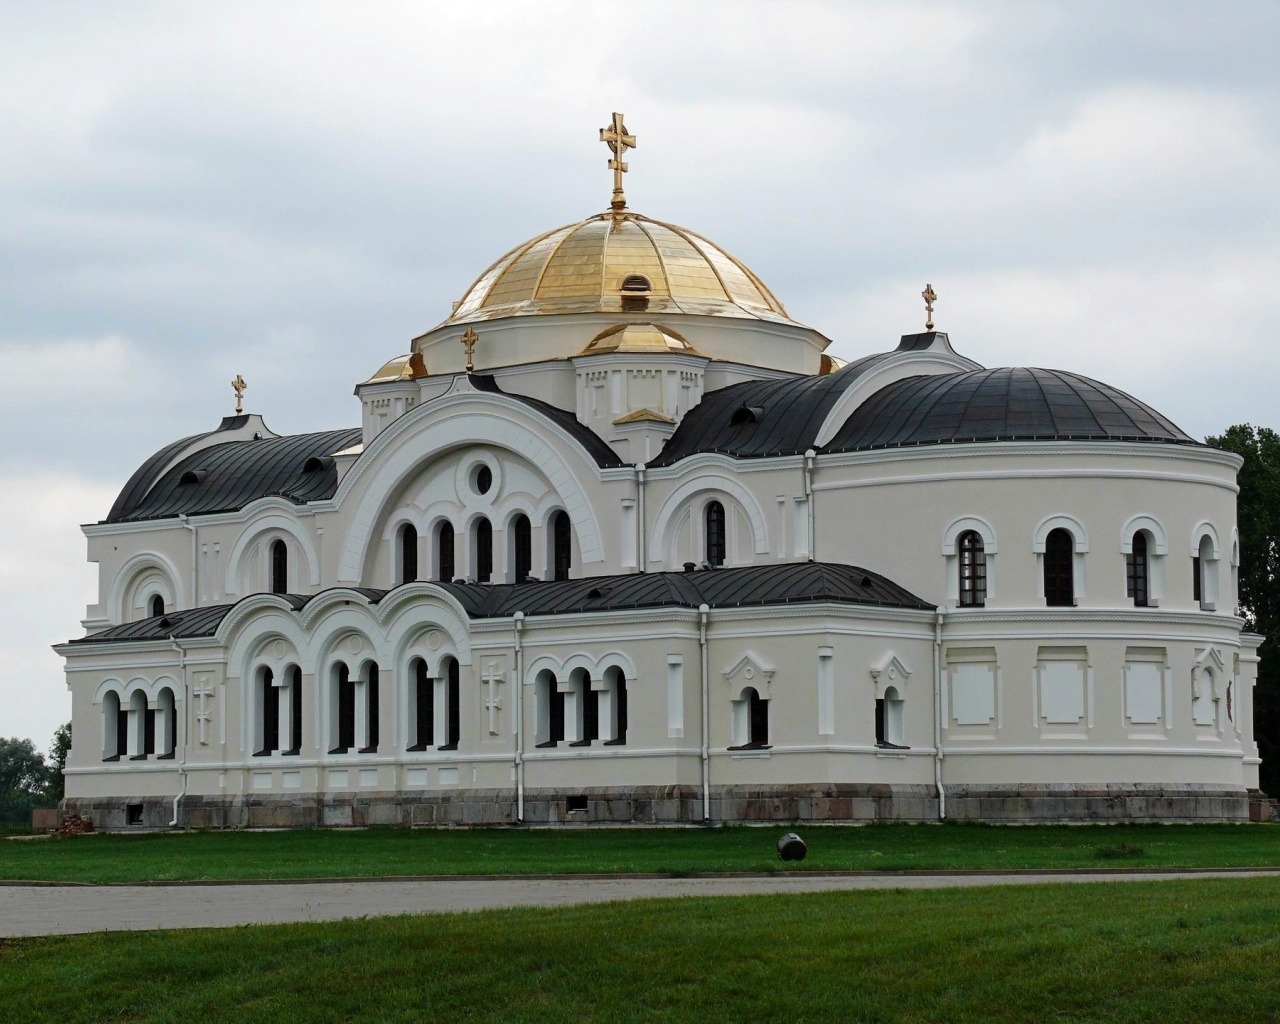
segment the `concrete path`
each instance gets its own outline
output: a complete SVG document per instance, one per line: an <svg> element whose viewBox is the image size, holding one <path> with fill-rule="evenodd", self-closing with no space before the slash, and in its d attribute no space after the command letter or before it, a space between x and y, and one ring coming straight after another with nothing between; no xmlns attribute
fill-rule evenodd
<svg viewBox="0 0 1280 1024"><path fill-rule="evenodd" d="M1276 876L1280 870L1191 872L881 875L798 875L720 878L457 879L139 886L0 885L0 936L46 935L121 930L145 930L333 920L345 918L468 911L519 906L558 906L644 898L884 889L930 889L960 887Z"/></svg>

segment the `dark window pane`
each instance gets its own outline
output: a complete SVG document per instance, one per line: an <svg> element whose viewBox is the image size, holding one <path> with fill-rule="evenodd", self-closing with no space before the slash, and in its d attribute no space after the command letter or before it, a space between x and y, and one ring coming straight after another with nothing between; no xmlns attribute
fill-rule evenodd
<svg viewBox="0 0 1280 1024"><path fill-rule="evenodd" d="M769 745L768 712L768 702L760 697L756 690L751 690L749 696L749 744L753 746L765 746Z"/></svg>
<svg viewBox="0 0 1280 1024"><path fill-rule="evenodd" d="M1126 556L1126 591L1137 607L1146 607L1149 602L1149 566L1147 536L1145 532L1140 531L1134 535L1132 543L1132 552Z"/></svg>
<svg viewBox="0 0 1280 1024"><path fill-rule="evenodd" d="M557 511L552 518L553 542L553 574L555 580L566 580L570 578L571 560L571 523L566 511Z"/></svg>
<svg viewBox="0 0 1280 1024"><path fill-rule="evenodd" d="M380 703L379 670L377 664L369 664L366 686L367 690L367 719L368 745L362 748L362 752L376 752L379 744L379 715Z"/></svg>
<svg viewBox="0 0 1280 1024"><path fill-rule="evenodd" d="M399 582L404 583L415 581L418 577L418 535L415 527L410 524L404 524L400 530L400 536L401 574Z"/></svg>
<svg viewBox="0 0 1280 1024"><path fill-rule="evenodd" d="M1050 532L1046 540L1046 548L1044 556L1044 582L1046 602L1048 606L1073 606L1074 600L1073 567L1074 539L1068 531L1062 528L1056 528Z"/></svg>
<svg viewBox="0 0 1280 1024"><path fill-rule="evenodd" d="M437 574L438 581L451 582L455 577L455 561L454 557L455 543L454 529L450 523L446 522L441 524L438 531Z"/></svg>
<svg viewBox="0 0 1280 1024"><path fill-rule="evenodd" d="M447 685L448 715L448 732L446 748L451 749L456 749L460 741L460 666L456 660L450 659L448 665Z"/></svg>
<svg viewBox="0 0 1280 1024"><path fill-rule="evenodd" d="M959 586L960 606L965 607L981 607L985 605L987 572L985 549L981 536L975 531L966 531L959 539Z"/></svg>
<svg viewBox="0 0 1280 1024"><path fill-rule="evenodd" d="M512 528L514 547L514 556L515 582L519 583L527 581L531 572L532 558L531 523L525 515L521 514L515 517Z"/></svg>
<svg viewBox="0 0 1280 1024"><path fill-rule="evenodd" d="M427 663L418 659L415 663L415 732L413 749L425 749L434 744L434 681L428 677Z"/></svg>
<svg viewBox="0 0 1280 1024"><path fill-rule="evenodd" d="M882 744L886 743L886 726L885 701L882 697L875 700L875 739L877 744Z"/></svg>
<svg viewBox="0 0 1280 1024"><path fill-rule="evenodd" d="M724 564L726 555L725 520L725 513L723 505L717 501L712 501L706 507L705 517L706 523L706 561L712 566L720 566Z"/></svg>
<svg viewBox="0 0 1280 1024"><path fill-rule="evenodd" d="M302 676L301 669L295 666L291 670L290 694L292 715L291 722L290 752L294 754L300 753L302 742L302 721L303 711L302 688Z"/></svg>
<svg viewBox="0 0 1280 1024"><path fill-rule="evenodd" d="M355 682L350 678L348 666L340 663L338 670L338 743L335 752L345 752L355 745Z"/></svg>
<svg viewBox="0 0 1280 1024"><path fill-rule="evenodd" d="M271 579L271 592L279 594L288 593L288 555L286 543L281 540L272 541L270 549Z"/></svg>
<svg viewBox="0 0 1280 1024"><path fill-rule="evenodd" d="M492 527L487 518L479 518L474 525L475 540L476 574L475 578L479 582L489 582L492 576L493 564Z"/></svg>

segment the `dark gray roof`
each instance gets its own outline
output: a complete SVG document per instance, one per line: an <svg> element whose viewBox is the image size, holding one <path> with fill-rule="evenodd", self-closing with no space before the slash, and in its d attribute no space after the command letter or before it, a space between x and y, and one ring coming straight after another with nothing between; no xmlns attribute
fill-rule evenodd
<svg viewBox="0 0 1280 1024"><path fill-rule="evenodd" d="M830 375L740 383L709 393L687 414L650 467L668 466L697 453L719 452L739 459L799 455L811 448L823 452L971 441L1069 440L1131 440L1186 444L1198 443L1165 417L1125 392L1077 374L1033 368L1002 368L913 377L886 385L861 404L825 447L814 444L822 423L849 386L893 353L877 353L856 361ZM905 335L896 352L925 350L935 345L936 334Z"/></svg>
<svg viewBox="0 0 1280 1024"><path fill-rule="evenodd" d="M108 516L107 522L124 522L234 511L261 497L277 495L300 504L333 496L337 485L337 469L331 454L358 443L363 433L359 428L239 441L230 441L200 449L180 461L144 490L131 480Z"/></svg>
<svg viewBox="0 0 1280 1024"><path fill-rule="evenodd" d="M997 368L934 376L911 377L885 386L857 407L823 451L832 452L915 445L992 441L1073 440L1096 441L1132 441L1195 444L1199 443L1155 410L1120 390L1078 374L1038 368Z"/></svg>
<svg viewBox="0 0 1280 1024"><path fill-rule="evenodd" d="M696 608L704 603L713 608L779 605L820 601L897 608L928 610L933 607L879 573L846 564L805 562L679 572L603 576L567 581L536 581L520 584L434 583L456 598L472 619L509 617L519 610L531 616L668 607ZM143 619L69 641L73 644L211 637L233 605L220 605ZM354 587L373 605L384 599L391 591ZM282 595L298 611L316 596Z"/></svg>
<svg viewBox="0 0 1280 1024"><path fill-rule="evenodd" d="M470 377L471 384L479 391L503 395L530 407L558 425L573 437L596 462L602 468L618 467L625 464L609 444L578 420L574 414L543 401L526 396L502 390L492 375L475 374Z"/></svg>

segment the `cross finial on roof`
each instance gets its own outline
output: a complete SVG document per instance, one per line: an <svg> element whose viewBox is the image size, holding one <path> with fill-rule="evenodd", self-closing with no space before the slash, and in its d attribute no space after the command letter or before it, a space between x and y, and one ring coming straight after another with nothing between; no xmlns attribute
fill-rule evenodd
<svg viewBox="0 0 1280 1024"><path fill-rule="evenodd" d="M235 412L237 416L243 414L242 401L243 393L247 388L247 384L244 380L238 373L231 383L236 396L236 407Z"/></svg>
<svg viewBox="0 0 1280 1024"><path fill-rule="evenodd" d="M927 318L925 327L926 331L934 331L934 324L932 318L933 304L936 300L937 296L931 285L927 283L924 291L921 293L926 305Z"/></svg>
<svg viewBox="0 0 1280 1024"><path fill-rule="evenodd" d="M614 111L610 126L600 129L600 140L605 142L613 155L607 165L614 173L613 194L611 204L612 209L619 211L626 207L626 201L622 186L622 174L628 170L628 164L622 160L625 151L636 147L636 136L629 134L623 121L623 114Z"/></svg>
<svg viewBox="0 0 1280 1024"><path fill-rule="evenodd" d="M468 326L465 332L460 339L460 343L464 346L466 353L466 373L471 374L474 369L473 352L475 345L479 339L479 335L474 331L473 327Z"/></svg>

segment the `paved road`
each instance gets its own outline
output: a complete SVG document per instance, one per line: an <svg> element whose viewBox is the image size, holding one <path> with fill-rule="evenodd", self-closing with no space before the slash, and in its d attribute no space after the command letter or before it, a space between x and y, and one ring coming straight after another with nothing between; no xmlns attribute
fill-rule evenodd
<svg viewBox="0 0 1280 1024"><path fill-rule="evenodd" d="M1052 873L997 875L801 875L719 878L510 879L495 880L453 879L246 884L139 886L38 886L0 885L0 936L46 935L119 930L145 930L331 920L354 917L453 912L519 906L556 906L644 898L906 888L922 889L1063 882L1146 881L1191 878L1276 876L1280 870L1218 872Z"/></svg>

